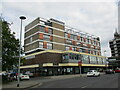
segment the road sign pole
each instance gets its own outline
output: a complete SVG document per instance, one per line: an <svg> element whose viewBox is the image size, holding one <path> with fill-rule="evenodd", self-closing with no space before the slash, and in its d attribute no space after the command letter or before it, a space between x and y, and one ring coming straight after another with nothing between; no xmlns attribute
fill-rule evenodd
<svg viewBox="0 0 120 90"><path fill-rule="evenodd" d="M81 75L81 71L82 61L78 61L78 64L80 72L80 77Z"/></svg>
<svg viewBox="0 0 120 90"><path fill-rule="evenodd" d="M81 66L79 66L80 72L80 78L81 76Z"/></svg>

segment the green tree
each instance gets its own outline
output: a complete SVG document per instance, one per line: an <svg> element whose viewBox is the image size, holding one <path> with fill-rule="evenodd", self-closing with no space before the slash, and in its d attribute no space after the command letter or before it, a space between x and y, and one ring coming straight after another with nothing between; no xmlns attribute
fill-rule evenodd
<svg viewBox="0 0 120 90"><path fill-rule="evenodd" d="M15 32L12 33L9 27L9 23L6 21L2 19L0 19L0 21L2 24L2 70L5 71L13 69L15 67L17 67L19 56L19 39L16 39L15 36Z"/></svg>

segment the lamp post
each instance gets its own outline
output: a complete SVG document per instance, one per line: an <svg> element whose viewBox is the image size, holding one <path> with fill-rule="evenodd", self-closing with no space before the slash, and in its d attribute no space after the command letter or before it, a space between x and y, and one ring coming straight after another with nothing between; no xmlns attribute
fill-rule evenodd
<svg viewBox="0 0 120 90"><path fill-rule="evenodd" d="M78 64L80 71L80 77L81 75L81 71L82 61L80 60L79 59Z"/></svg>
<svg viewBox="0 0 120 90"><path fill-rule="evenodd" d="M108 61L105 61L106 67L107 70L108 68ZM107 59L106 56L106 50L104 50L104 55L106 60Z"/></svg>
<svg viewBox="0 0 120 90"><path fill-rule="evenodd" d="M21 86L20 85L20 66L21 54L21 45L22 33L22 21L26 19L26 17L25 16L21 16L19 17L21 20L20 33L20 39L19 44L20 42L19 51L19 57L18 70L18 82L17 87Z"/></svg>

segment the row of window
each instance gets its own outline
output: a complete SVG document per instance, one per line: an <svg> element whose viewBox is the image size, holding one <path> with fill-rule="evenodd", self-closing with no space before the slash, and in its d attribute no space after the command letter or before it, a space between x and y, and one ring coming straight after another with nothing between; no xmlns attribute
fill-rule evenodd
<svg viewBox="0 0 120 90"><path fill-rule="evenodd" d="M97 55L100 55L100 52L95 51L82 48L73 47L69 46L66 46L66 51L69 50L81 52L86 53Z"/></svg>
<svg viewBox="0 0 120 90"><path fill-rule="evenodd" d="M53 39L51 35L47 35L42 33L39 34L39 39L42 39L43 41L43 39L47 41L52 41L52 39Z"/></svg>
<svg viewBox="0 0 120 90"><path fill-rule="evenodd" d="M86 43L95 45L100 46L100 42L86 38L87 37L82 37L75 35L67 33L65 33L65 37L76 41L85 42ZM70 39L69 42L71 41Z"/></svg>
<svg viewBox="0 0 120 90"><path fill-rule="evenodd" d="M75 54L69 53L71 54L64 54L63 56L63 60L69 61L72 60L74 61L75 59L76 61L81 60L83 64L106 64L106 59L104 58L94 56L86 55L79 54Z"/></svg>
<svg viewBox="0 0 120 90"><path fill-rule="evenodd" d="M100 43L94 40L93 40L86 38L75 35L67 33L65 33L65 37L68 38L72 39L76 41L85 42L86 43L95 45L100 46ZM40 26L40 31L44 33L46 33L53 34L53 30L50 28L44 26ZM70 40L66 40L66 42L73 42ZM67 43L70 44L72 43Z"/></svg>
<svg viewBox="0 0 120 90"><path fill-rule="evenodd" d="M40 26L40 32L49 33L49 34L53 34L53 30L50 28L44 26Z"/></svg>
<svg viewBox="0 0 120 90"><path fill-rule="evenodd" d="M88 44L83 43L74 41L75 40L68 40L67 38L66 43L67 44L76 46L83 47L92 48L100 50L100 47L99 46L95 46Z"/></svg>
<svg viewBox="0 0 120 90"><path fill-rule="evenodd" d="M53 44L52 43L44 42L39 42L39 47L42 48L48 49L52 50L53 48Z"/></svg>

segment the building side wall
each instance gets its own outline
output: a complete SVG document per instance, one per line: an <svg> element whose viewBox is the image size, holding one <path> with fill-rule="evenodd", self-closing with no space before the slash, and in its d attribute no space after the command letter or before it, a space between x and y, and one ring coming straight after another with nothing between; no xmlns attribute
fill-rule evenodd
<svg viewBox="0 0 120 90"><path fill-rule="evenodd" d="M25 61L24 65L38 64L49 63L57 64L61 62L62 62L62 54L54 53L41 53L43 54L36 55L35 58L31 59ZM47 57L46 58L46 56L47 56Z"/></svg>
<svg viewBox="0 0 120 90"><path fill-rule="evenodd" d="M25 38L39 31L39 26L37 26L27 32L25 34Z"/></svg>
<svg viewBox="0 0 120 90"><path fill-rule="evenodd" d="M39 47L39 42L34 42L36 43L33 43L29 45L25 46L25 52L28 51L35 49Z"/></svg>
<svg viewBox="0 0 120 90"><path fill-rule="evenodd" d="M36 19L30 23L25 27L25 31L26 31L35 25L38 24L40 19L38 18Z"/></svg>
<svg viewBox="0 0 120 90"><path fill-rule="evenodd" d="M53 44L53 49L58 50L65 50L65 45L64 45ZM65 37L65 33L64 32L53 29L53 34L56 35L63 37ZM64 44L65 42L64 38L54 37L53 38L53 42L59 43L63 43ZM52 27L53 27L64 30L64 26L56 23L52 22Z"/></svg>
<svg viewBox="0 0 120 90"><path fill-rule="evenodd" d="M115 39L109 42L111 50L112 57L113 56L120 56L120 39L118 40Z"/></svg>

